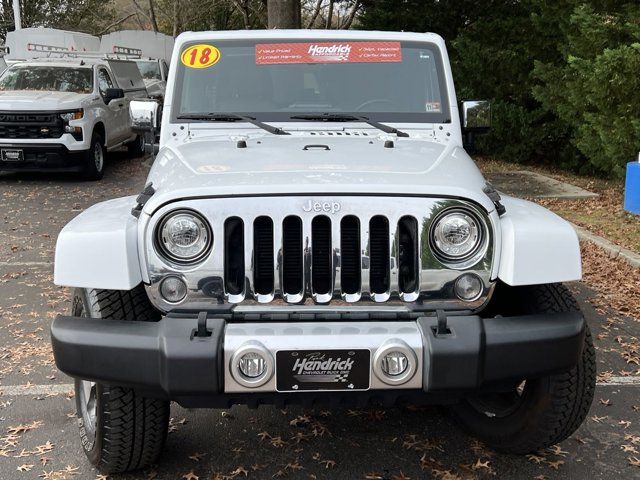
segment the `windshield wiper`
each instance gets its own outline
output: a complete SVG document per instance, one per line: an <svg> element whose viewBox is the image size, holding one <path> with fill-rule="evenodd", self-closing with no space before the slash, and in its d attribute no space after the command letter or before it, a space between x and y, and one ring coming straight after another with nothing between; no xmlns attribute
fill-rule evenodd
<svg viewBox="0 0 640 480"><path fill-rule="evenodd" d="M386 133L395 134L399 137L410 137L407 133L390 126L371 120L367 117L348 114L328 113L323 113L321 114L305 114L292 116L291 119L296 119L314 121L341 122L361 121L370 125Z"/></svg>
<svg viewBox="0 0 640 480"><path fill-rule="evenodd" d="M177 119L208 121L216 121L229 122L244 121L252 124L275 135L290 135L290 133L285 131L280 128L261 122L253 117L231 113L194 113L192 114L184 114L177 116Z"/></svg>

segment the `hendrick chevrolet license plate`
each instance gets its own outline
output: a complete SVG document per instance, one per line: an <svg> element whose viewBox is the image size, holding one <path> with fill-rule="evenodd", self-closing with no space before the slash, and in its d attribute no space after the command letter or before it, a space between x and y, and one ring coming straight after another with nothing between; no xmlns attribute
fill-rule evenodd
<svg viewBox="0 0 640 480"><path fill-rule="evenodd" d="M0 160L8 162L19 162L24 160L23 150L19 149L0 149Z"/></svg>
<svg viewBox="0 0 640 480"><path fill-rule="evenodd" d="M278 391L360 390L368 390L370 382L370 350L354 349L352 350L295 350L277 351L276 356L276 382Z"/></svg>

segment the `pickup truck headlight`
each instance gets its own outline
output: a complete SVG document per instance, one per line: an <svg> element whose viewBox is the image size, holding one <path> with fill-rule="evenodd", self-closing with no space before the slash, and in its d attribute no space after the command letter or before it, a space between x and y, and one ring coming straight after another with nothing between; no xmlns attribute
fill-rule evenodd
<svg viewBox="0 0 640 480"><path fill-rule="evenodd" d="M187 210L179 210L167 214L158 225L156 235L158 247L163 256L178 263L187 264L196 262L201 259L209 252L213 241L211 230L205 219L195 212Z"/></svg>
<svg viewBox="0 0 640 480"><path fill-rule="evenodd" d="M452 209L446 211L437 218L432 225L430 238L434 253L437 257L445 262L450 262L457 263L468 259L475 254L482 244L484 234L481 223L475 215L465 209Z"/></svg>
<svg viewBox="0 0 640 480"><path fill-rule="evenodd" d="M71 111L58 114L62 120L64 124L64 131L73 135L76 140L82 140L82 128L78 126L70 126L69 123L70 121L82 119L84 114L83 108Z"/></svg>
<svg viewBox="0 0 640 480"><path fill-rule="evenodd" d="M83 118L83 112L82 108L77 110L60 113L60 116L65 123L68 123L73 120L78 120Z"/></svg>

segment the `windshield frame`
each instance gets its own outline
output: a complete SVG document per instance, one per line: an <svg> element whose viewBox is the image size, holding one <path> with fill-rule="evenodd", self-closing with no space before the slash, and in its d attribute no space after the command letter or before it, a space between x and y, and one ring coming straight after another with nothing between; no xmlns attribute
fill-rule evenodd
<svg viewBox="0 0 640 480"><path fill-rule="evenodd" d="M434 56L441 100L442 112L378 112L335 110L327 111L300 110L284 112L280 111L270 112L232 112L253 117L259 121L268 122L311 123L308 121L290 118L294 116L328 113L365 117L377 122L392 123L409 123L448 124L452 123L449 91L440 45L430 41L400 40L401 48L425 48L431 50ZM240 47L251 47L261 43L305 43L317 41L312 38L281 39L269 37L268 42L258 39L213 39L201 39L185 42L181 47L181 52L194 45L206 43L210 43L220 48L227 46ZM171 124L189 123L177 117L190 113L203 113L201 112L179 112L180 99L186 68L178 62L173 85L170 120ZM335 38L316 40L322 42L361 42L361 39L339 37ZM202 123L207 121L191 120L190 122Z"/></svg>
<svg viewBox="0 0 640 480"><path fill-rule="evenodd" d="M24 62L19 62L6 68L3 72L0 72L0 80L4 78L7 75L18 70L24 70L29 68L33 68L42 69L40 68L55 69L80 70L89 72L90 84L87 91L65 90L43 89L0 89L0 92L18 91L25 92L42 92L65 93L69 93L81 95L90 95L94 92L95 86L94 70L92 66L64 65L34 64L31 64Z"/></svg>

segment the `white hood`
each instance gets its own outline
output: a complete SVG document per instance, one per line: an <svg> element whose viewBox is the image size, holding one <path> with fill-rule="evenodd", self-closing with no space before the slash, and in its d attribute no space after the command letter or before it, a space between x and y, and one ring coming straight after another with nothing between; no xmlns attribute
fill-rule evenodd
<svg viewBox="0 0 640 480"><path fill-rule="evenodd" d="M21 111L52 111L76 109L80 106L80 102L92 94L82 94L70 92L55 92L30 90L28 91L0 91L0 110Z"/></svg>
<svg viewBox="0 0 640 480"><path fill-rule="evenodd" d="M474 163L461 147L426 140L407 138L396 138L393 148L385 147L384 137L367 136L359 137L316 136L306 134L286 136L272 135L249 139L246 148L238 148L237 141L228 136L212 137L163 148L157 157L148 179L156 190L143 209L148 213L173 200L193 197L313 194L421 195L469 198L483 205L488 211L493 210L493 204L483 192L485 181Z"/></svg>

